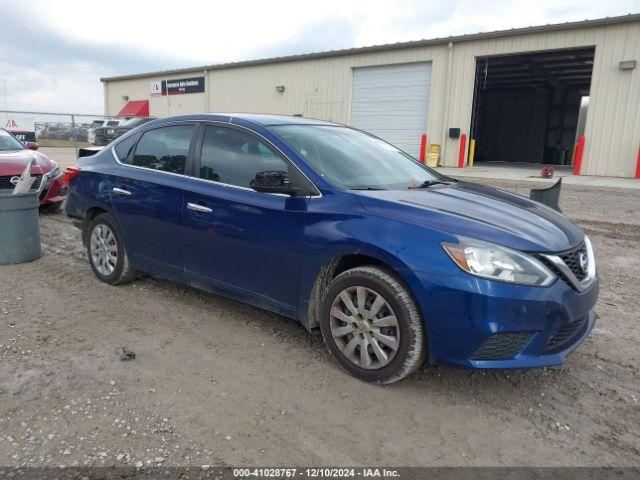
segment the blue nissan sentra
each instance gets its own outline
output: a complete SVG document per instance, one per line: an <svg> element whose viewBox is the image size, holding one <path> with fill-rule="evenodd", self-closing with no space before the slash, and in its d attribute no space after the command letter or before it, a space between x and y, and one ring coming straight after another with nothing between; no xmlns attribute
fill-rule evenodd
<svg viewBox="0 0 640 480"><path fill-rule="evenodd" d="M514 368L556 365L585 340L594 325L598 283L592 245L584 232L562 214L522 196L443 176L375 136L342 125L303 118L268 115L204 114L164 118L146 123L96 153L89 151L65 172L69 190L66 212L81 229L92 269L100 280L113 285L133 281L140 272L196 286L297 320L310 330L320 330L327 348L342 368L359 379L377 383L392 383L407 376L425 361L479 368Z"/></svg>

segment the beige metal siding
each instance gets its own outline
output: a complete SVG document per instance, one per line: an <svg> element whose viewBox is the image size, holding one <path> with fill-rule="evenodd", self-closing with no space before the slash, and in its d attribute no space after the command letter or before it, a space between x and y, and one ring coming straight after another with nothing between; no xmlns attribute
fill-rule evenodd
<svg viewBox="0 0 640 480"><path fill-rule="evenodd" d="M123 97L127 97L131 100L149 100L150 116L164 116L180 114L199 113L206 111L206 93L197 93L177 95L150 96L150 86L152 82L156 81L204 76L204 71L186 74L153 77L117 82L108 82L105 86L109 93L105 95L108 105L106 114L115 116L127 102Z"/></svg>
<svg viewBox="0 0 640 480"><path fill-rule="evenodd" d="M445 138L448 127L459 127L468 134L470 127L476 57L592 46L596 47L589 108L585 129L586 143L582 174L633 177L640 139L640 66L631 71L620 71L618 65L621 60L640 60L640 21L625 23L462 41L453 44L451 56L451 75L448 79L448 48L446 44L432 45L285 62L210 70L207 79L208 93L150 98L151 115L202 112L259 112L291 115L298 114L349 124L353 70L357 67L422 62L432 62L430 103L426 128L429 135L429 143L442 143L443 163L449 166L457 165L459 140ZM124 103L121 96L128 95L131 100L149 98L149 83L160 76L138 79L113 80L106 83L107 113L115 114ZM169 75L169 79L200 75L195 71L180 75ZM277 85L285 85L285 93L276 92Z"/></svg>

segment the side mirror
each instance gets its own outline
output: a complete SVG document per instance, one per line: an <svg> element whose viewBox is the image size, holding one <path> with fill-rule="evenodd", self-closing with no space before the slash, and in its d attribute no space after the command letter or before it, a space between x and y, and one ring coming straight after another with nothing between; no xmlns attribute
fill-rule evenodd
<svg viewBox="0 0 640 480"><path fill-rule="evenodd" d="M36 142L26 142L26 145L27 149L32 150L38 150L39 146Z"/></svg>
<svg viewBox="0 0 640 480"><path fill-rule="evenodd" d="M257 173L254 179L250 182L250 186L253 190L264 193L280 193L295 196L298 190L292 185L286 172L280 171L263 171Z"/></svg>

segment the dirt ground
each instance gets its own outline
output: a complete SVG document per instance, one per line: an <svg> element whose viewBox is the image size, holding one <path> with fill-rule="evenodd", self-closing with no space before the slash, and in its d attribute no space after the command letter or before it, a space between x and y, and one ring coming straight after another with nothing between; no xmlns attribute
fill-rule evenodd
<svg viewBox="0 0 640 480"><path fill-rule="evenodd" d="M111 287L99 282L91 272L78 233L63 214L42 215L43 257L34 263L0 267L0 466L114 465L231 465L418 466L555 465L640 465L640 303L640 191L569 188L563 189L562 208L593 237L602 285L597 309L601 319L589 339L560 367L520 371L472 371L449 367L424 366L416 375L389 387L370 386L345 375L327 356L320 337L309 334L295 322L199 290L145 277L127 286ZM118 351L123 345L137 354L134 361L119 361ZM485 182L526 193L512 182Z"/></svg>

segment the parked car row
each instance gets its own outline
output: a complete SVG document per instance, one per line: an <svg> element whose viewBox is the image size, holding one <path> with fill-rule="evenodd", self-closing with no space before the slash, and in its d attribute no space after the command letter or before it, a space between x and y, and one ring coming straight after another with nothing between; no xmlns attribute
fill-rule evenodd
<svg viewBox="0 0 640 480"><path fill-rule="evenodd" d="M154 119L154 117L136 117L128 119L96 119L89 123L76 124L75 126L68 122L45 122L36 124L36 138L44 140L54 140L88 142L98 146L102 146L106 145L121 135L142 124Z"/></svg>
<svg viewBox="0 0 640 480"><path fill-rule="evenodd" d="M90 142L98 146L104 146L125 133L147 122L155 119L155 117L137 117L126 120L105 120L103 124L92 128L93 133L90 137Z"/></svg>
<svg viewBox="0 0 640 480"><path fill-rule="evenodd" d="M73 128L71 124L61 123L57 123L55 124L45 124L43 128L37 129L37 138L40 139L59 140L70 141L75 140L80 142L84 142L88 141L88 125L77 125Z"/></svg>

